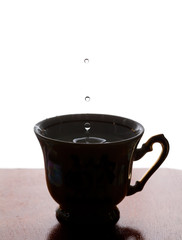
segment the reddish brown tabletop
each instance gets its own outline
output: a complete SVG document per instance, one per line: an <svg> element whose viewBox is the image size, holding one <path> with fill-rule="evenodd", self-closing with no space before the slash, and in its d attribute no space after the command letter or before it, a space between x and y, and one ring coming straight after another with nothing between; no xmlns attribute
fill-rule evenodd
<svg viewBox="0 0 182 240"><path fill-rule="evenodd" d="M82 228L70 230L58 223L55 217L55 212L57 205L49 194L46 186L44 173L44 169L12 169L8 170L0 169L0 240L43 240L90 239L107 239L118 240L125 239L132 240L136 239L157 240L178 240L182 239L182 171L169 169L161 169L156 172L149 181L141 192L129 197L126 197L118 206L120 210L120 219L115 228L108 232L106 228L94 231L92 227L85 229ZM139 179L145 171L145 169L133 169L133 179Z"/></svg>

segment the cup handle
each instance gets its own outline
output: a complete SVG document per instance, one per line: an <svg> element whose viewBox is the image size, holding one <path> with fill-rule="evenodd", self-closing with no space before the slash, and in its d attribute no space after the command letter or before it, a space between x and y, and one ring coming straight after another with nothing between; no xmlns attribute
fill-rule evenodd
<svg viewBox="0 0 182 240"><path fill-rule="evenodd" d="M160 155L158 159L154 164L146 173L141 179L140 181L136 181L135 185L131 186L130 184L129 189L127 195L128 196L132 195L137 192L142 190L144 186L148 180L152 175L159 167L163 162L166 158L168 154L169 150L169 143L167 139L165 138L163 134L162 134L151 137L145 144L144 143L140 149L136 149L135 153L134 154L134 161L136 161L140 159L148 152L152 151L153 149L152 147L154 143L160 143L162 147L162 150Z"/></svg>

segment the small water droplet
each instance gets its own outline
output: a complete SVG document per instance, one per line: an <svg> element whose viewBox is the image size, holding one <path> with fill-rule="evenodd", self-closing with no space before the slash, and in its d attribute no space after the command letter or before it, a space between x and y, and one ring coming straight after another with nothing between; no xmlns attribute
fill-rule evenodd
<svg viewBox="0 0 182 240"><path fill-rule="evenodd" d="M90 129L91 127L91 126L89 122L86 122L84 125L84 127L87 133Z"/></svg>
<svg viewBox="0 0 182 240"><path fill-rule="evenodd" d="M85 99L86 102L89 102L90 101L90 97L88 96L86 96Z"/></svg>
<svg viewBox="0 0 182 240"><path fill-rule="evenodd" d="M88 64L89 63L89 59L87 57L85 60L84 58L84 63Z"/></svg>

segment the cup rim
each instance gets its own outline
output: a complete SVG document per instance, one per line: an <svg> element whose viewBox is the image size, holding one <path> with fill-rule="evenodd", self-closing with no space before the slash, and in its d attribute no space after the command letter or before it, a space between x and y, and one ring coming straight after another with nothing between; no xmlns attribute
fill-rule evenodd
<svg viewBox="0 0 182 240"><path fill-rule="evenodd" d="M104 145L128 142L136 139L140 139L143 134L145 130L143 126L143 125L136 121L129 118L124 117L120 116L107 114L89 113L78 113L74 114L71 114L61 115L49 118L47 118L37 123L34 127L34 131L37 137L43 139L54 142L61 143L77 145L83 145L87 146L96 145ZM98 121L98 117L100 122L101 121L106 121L110 123L113 122L117 122L121 123L123 120L123 125L127 127L129 127L130 125L131 130L136 131L136 135L133 136L126 139L122 139L115 141L110 142L106 142L102 144L95 143L89 144L70 142L58 139L43 135L43 130L44 132L45 126L47 128L56 124L59 122L63 122L64 123L72 121L77 121L82 120L89 121L90 119Z"/></svg>

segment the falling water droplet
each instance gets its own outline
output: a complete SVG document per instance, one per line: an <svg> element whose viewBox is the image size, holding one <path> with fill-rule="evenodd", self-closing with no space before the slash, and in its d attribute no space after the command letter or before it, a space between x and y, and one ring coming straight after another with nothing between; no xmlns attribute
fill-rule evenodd
<svg viewBox="0 0 182 240"><path fill-rule="evenodd" d="M85 99L86 102L89 102L90 101L90 97L88 96L86 96Z"/></svg>
<svg viewBox="0 0 182 240"><path fill-rule="evenodd" d="M84 63L88 64L89 63L89 59L87 57L85 60L84 58Z"/></svg>
<svg viewBox="0 0 182 240"><path fill-rule="evenodd" d="M84 127L87 133L90 129L91 127L91 126L89 122L86 122L84 125Z"/></svg>

